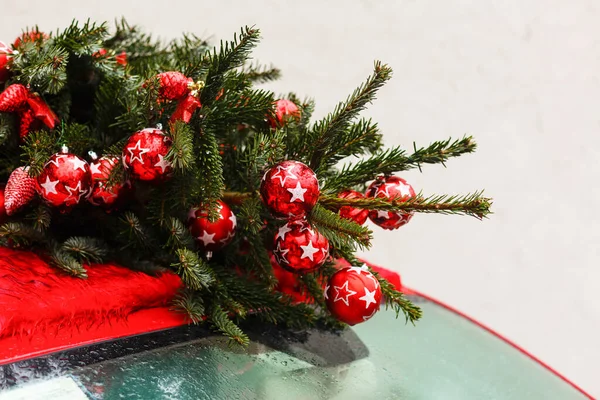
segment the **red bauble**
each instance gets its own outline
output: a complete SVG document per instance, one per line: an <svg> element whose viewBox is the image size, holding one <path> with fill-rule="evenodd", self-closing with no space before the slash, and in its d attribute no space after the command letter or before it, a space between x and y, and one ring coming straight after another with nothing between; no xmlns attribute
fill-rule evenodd
<svg viewBox="0 0 600 400"><path fill-rule="evenodd" d="M91 153L93 160L90 164L90 168L92 181L92 186L90 195L88 199L91 204L106 208L110 208L116 203L119 198L130 186L130 182L120 183L114 183L111 187L107 187L107 181L111 174L112 170L118 162L118 157L105 157L97 158L95 154Z"/></svg>
<svg viewBox="0 0 600 400"><path fill-rule="evenodd" d="M280 228L275 236L273 254L276 260L280 266L289 271L299 273L304 273L312 271L321 266L326 260L329 254L329 243L327 239L317 231L312 229L306 220L297 220L289 222Z"/></svg>
<svg viewBox="0 0 600 400"><path fill-rule="evenodd" d="M352 220L361 225L365 223L367 219L369 214L368 210L361 209L350 206L342 206L339 211L340 216L346 219ZM352 190L346 190L338 194L338 198L357 199L365 198L362 193Z"/></svg>
<svg viewBox="0 0 600 400"><path fill-rule="evenodd" d="M284 99L280 99L275 102L275 118L269 118L269 122L272 128L280 127L284 125L288 119L292 118L299 119L300 117L300 111L296 104L289 100Z"/></svg>
<svg viewBox="0 0 600 400"><path fill-rule="evenodd" d="M168 100L180 100L187 96L190 92L189 85L193 83L192 79L187 77L180 72L174 71L167 72L164 72L157 75L160 84L159 93L160 98Z"/></svg>
<svg viewBox="0 0 600 400"><path fill-rule="evenodd" d="M37 183L35 179L29 175L29 167L19 167L12 172L7 182L4 194L4 205L7 215L11 215L30 202L35 196Z"/></svg>
<svg viewBox="0 0 600 400"><path fill-rule="evenodd" d="M208 217L208 213L204 210L195 208L190 210L188 222L190 227L190 231L201 248L207 251L215 251L221 249L229 243L235 235L235 231L237 223L236 218L234 214L227 204L219 200L219 218L212 223Z"/></svg>
<svg viewBox="0 0 600 400"><path fill-rule="evenodd" d="M133 177L139 180L153 182L161 182L169 178L173 170L171 163L165 158L171 146L171 141L160 129L146 128L131 135L123 150L123 164Z"/></svg>
<svg viewBox="0 0 600 400"><path fill-rule="evenodd" d="M416 196L414 189L403 179L396 176L390 176L386 177L380 177L373 182L368 188L366 193L367 197L372 198L395 199L399 201L406 201ZM403 212L377 211L373 210L369 212L369 219L382 228L390 230L399 228L409 222L413 216L415 212Z"/></svg>
<svg viewBox="0 0 600 400"><path fill-rule="evenodd" d="M91 188L91 177L89 165L86 161L76 155L69 153L65 147L62 152L54 154L46 164L42 172L37 178L40 194L49 205L56 207L70 207L75 205L88 196Z"/></svg>
<svg viewBox="0 0 600 400"><path fill-rule="evenodd" d="M317 178L314 172L306 165L300 162L287 160L274 166L265 173L262 179L260 190L263 202L275 217L285 219L296 219L304 217L315 205L319 197L320 192Z"/></svg>
<svg viewBox="0 0 600 400"><path fill-rule="evenodd" d="M10 76L10 71L8 68L8 64L10 59L9 55L13 54L12 53L12 49L2 42L0 42L0 83L5 82Z"/></svg>
<svg viewBox="0 0 600 400"><path fill-rule="evenodd" d="M354 325L365 321L371 318L378 310L380 305L382 294L379 282L368 270L366 267L349 267L341 269L332 275L325 289L324 293L327 307L331 314L341 321L350 325Z"/></svg>

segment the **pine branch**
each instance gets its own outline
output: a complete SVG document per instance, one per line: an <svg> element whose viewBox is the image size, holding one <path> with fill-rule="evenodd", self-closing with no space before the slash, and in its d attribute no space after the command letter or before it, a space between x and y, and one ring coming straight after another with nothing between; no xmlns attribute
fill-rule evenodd
<svg viewBox="0 0 600 400"><path fill-rule="evenodd" d="M179 261L170 265L176 269L176 271L186 286L194 290L199 290L203 288L209 288L215 280L214 273L209 265L205 262L194 252L187 249L184 248L176 250L176 254Z"/></svg>
<svg viewBox="0 0 600 400"><path fill-rule="evenodd" d="M52 214L49 206L43 203L39 203L27 217L27 219L33 222L34 229L42 233L44 233L49 227L51 223L52 219Z"/></svg>
<svg viewBox="0 0 600 400"><path fill-rule="evenodd" d="M168 221L167 228L170 234L166 244L166 246L172 249L185 248L192 248L194 244L193 238L190 233L188 228L179 218L169 217Z"/></svg>
<svg viewBox="0 0 600 400"><path fill-rule="evenodd" d="M173 165L173 167L181 172L185 172L192 168L195 164L194 143L194 134L191 127L182 121L178 121L170 126L170 135L172 139L172 144L166 157Z"/></svg>
<svg viewBox="0 0 600 400"><path fill-rule="evenodd" d="M66 69L69 57L68 51L62 48L54 46L47 42L41 45L29 42L24 42L21 46L20 52L14 55L11 69L15 70L16 79L26 85L30 85L34 90L44 94L56 94L64 88L67 82L67 73Z"/></svg>
<svg viewBox="0 0 600 400"><path fill-rule="evenodd" d="M214 304L212 307L212 311L210 317L210 321L214 328L222 333L229 338L229 346L235 345L246 346L249 344L249 338L228 316L226 312L218 305Z"/></svg>
<svg viewBox="0 0 600 400"><path fill-rule="evenodd" d="M122 214L122 217L120 218L121 226L125 229L121 234L124 243L124 248L126 248L136 244L144 248L152 248L154 244L150 233L146 227L144 227L138 216L132 212L128 211Z"/></svg>
<svg viewBox="0 0 600 400"><path fill-rule="evenodd" d="M57 146L57 138L54 134L43 131L36 131L31 133L25 138L25 142L21 147L21 159L24 164L30 166L29 173L32 176L38 176L42 171L45 164L52 154L54 153Z"/></svg>
<svg viewBox="0 0 600 400"><path fill-rule="evenodd" d="M385 82L391 78L392 70L388 66L378 61L375 64L374 75L370 76L365 83L358 87L348 98L345 102L341 102L330 115L315 124L312 130L308 132L306 138L300 146L300 150L297 154L304 156L313 170L318 171L324 156L329 153L330 157L335 150L334 143L342 143L345 141L342 136L352 122L365 107L369 103L373 101L378 90Z"/></svg>
<svg viewBox="0 0 600 400"><path fill-rule="evenodd" d="M377 272L370 270L373 275L378 279L386 305L386 310L389 306L395 311L397 319L401 311L404 314L406 322L410 322L413 324L422 317L422 312L420 308L407 299L403 293L396 290L388 281L381 277Z"/></svg>
<svg viewBox="0 0 600 400"><path fill-rule="evenodd" d="M490 198L483 197L483 191L465 195L433 195L428 197L424 197L420 194L406 201L402 201L395 199L390 200L379 198L349 199L343 199L328 195L322 194L319 200L319 204L331 210L337 211L341 206L352 206L358 208L373 210L414 212L427 213L452 214L460 214L473 216L479 219L487 217L491 212L490 210L492 202Z"/></svg>
<svg viewBox="0 0 600 400"><path fill-rule="evenodd" d="M353 246L354 242L364 249L370 247L370 242L372 238L372 232L367 228L357 224L353 221L342 218L337 214L325 208L318 203L314 208L309 218L310 223L322 234L329 240L332 247L338 247Z"/></svg>
<svg viewBox="0 0 600 400"><path fill-rule="evenodd" d="M184 313L190 320L193 324L197 324L201 322L205 319L205 309L202 298L198 293L184 288L173 300L173 310L179 312Z"/></svg>
<svg viewBox="0 0 600 400"><path fill-rule="evenodd" d="M391 174L397 171L402 171L420 167L423 163L432 164L439 163L443 164L451 157L455 157L475 151L477 145L470 136L452 142L452 139L434 142L425 148L415 149L414 153L406 156L406 151L398 147L381 152L357 163L344 166L338 174L326 181L323 190L328 193L332 193L358 185L363 184L381 174Z"/></svg>
<svg viewBox="0 0 600 400"><path fill-rule="evenodd" d="M223 169L223 165L221 157L219 154L218 144L214 135L212 132L205 131L200 134L196 146L196 151L198 170L198 185L194 193L195 203L196 204L208 210L209 219L213 220L218 217L217 206L217 202L220 198L224 188Z"/></svg>
<svg viewBox="0 0 600 400"><path fill-rule="evenodd" d="M0 226L0 237L6 244L9 240L16 245L22 245L26 246L35 243L44 243L46 239L43 234L31 226L22 222L8 222Z"/></svg>
<svg viewBox="0 0 600 400"><path fill-rule="evenodd" d="M283 159L285 151L284 138L283 132L278 132L266 134L256 134L252 140L243 151L239 152L238 159L234 162L239 163L240 167L237 171L238 175L245 183L244 187L250 191L259 190L260 182L266 168Z"/></svg>
<svg viewBox="0 0 600 400"><path fill-rule="evenodd" d="M78 55L90 55L101 49L101 45L108 33L107 23L98 25L88 19L80 28L78 21L73 20L70 26L62 32L56 34L53 39L55 45L71 53Z"/></svg>
<svg viewBox="0 0 600 400"><path fill-rule="evenodd" d="M234 36L234 40L230 42L222 42L218 54L216 47L210 55L208 55L209 67L205 80L206 85L202 91L201 98L201 102L204 107L210 107L215 100L219 91L223 85L224 76L227 71L242 66L249 56L250 51L255 47L259 39L260 34L258 29L245 27L247 28L242 29L240 34Z"/></svg>
<svg viewBox="0 0 600 400"><path fill-rule="evenodd" d="M87 271L83 267L80 262L76 260L73 256L68 253L64 251L58 246L54 246L51 250L50 255L52 264L58 268L71 275L79 278L86 279L87 277Z"/></svg>
<svg viewBox="0 0 600 400"><path fill-rule="evenodd" d="M87 263L101 263L108 253L105 243L101 242L99 239L90 237L71 237L64 242L62 246L62 251L70 254L75 257L79 258L80 261Z"/></svg>
<svg viewBox="0 0 600 400"><path fill-rule="evenodd" d="M264 83L276 80L281 77L281 71L273 66L263 66L259 64L254 64L252 65L245 66L242 70L243 75L249 80L255 83Z"/></svg>

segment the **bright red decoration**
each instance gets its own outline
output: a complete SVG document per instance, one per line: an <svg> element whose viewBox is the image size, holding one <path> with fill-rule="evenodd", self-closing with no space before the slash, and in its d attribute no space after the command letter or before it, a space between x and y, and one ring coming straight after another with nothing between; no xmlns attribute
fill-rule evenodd
<svg viewBox="0 0 600 400"><path fill-rule="evenodd" d="M37 178L40 194L49 205L56 207L70 207L79 203L82 199L86 199L90 192L91 186L91 177L89 164L81 158L68 152L68 150L65 146L60 153L54 154L46 164L42 172Z"/></svg>
<svg viewBox="0 0 600 400"><path fill-rule="evenodd" d="M4 193L4 205L6 212L6 214L10 216L26 205L35 197L37 184L35 179L29 175L29 167L19 167L12 172L8 179Z"/></svg>
<svg viewBox="0 0 600 400"><path fill-rule="evenodd" d="M30 92L24 85L18 84L14 84L7 87L0 95L0 112L11 112L18 113L20 120L20 125L19 129L21 138L25 137L31 130L40 128L42 123L52 130L58 121L56 114L50 108L38 94Z"/></svg>
<svg viewBox="0 0 600 400"><path fill-rule="evenodd" d="M104 157L98 158L94 152L90 152L91 159L90 168L92 183L90 195L88 199L91 204L107 208L111 208L117 201L124 191L128 190L130 187L130 182L119 183L115 183L108 188L107 183L113 169L118 162L118 157Z"/></svg>
<svg viewBox="0 0 600 400"><path fill-rule="evenodd" d="M284 125L289 118L299 119L301 115L300 111L296 104L290 100L284 99L280 99L275 102L275 118L269 118L269 122L272 128L280 127Z"/></svg>
<svg viewBox="0 0 600 400"><path fill-rule="evenodd" d="M8 67L9 60L12 53L12 49L4 43L0 41L0 83L5 82L10 76L10 71Z"/></svg>
<svg viewBox="0 0 600 400"><path fill-rule="evenodd" d="M5 208L5 199L4 188L2 187L0 187L0 223L3 223L6 219L7 214Z"/></svg>
<svg viewBox="0 0 600 400"><path fill-rule="evenodd" d="M300 162L288 160L280 163L274 166L265 173L262 179L260 190L263 202L275 217L285 219L296 219L304 217L315 205L320 195L319 184L315 173L306 165Z"/></svg>
<svg viewBox="0 0 600 400"><path fill-rule="evenodd" d="M180 72L174 71L170 71L168 72L164 72L157 75L160 84L159 93L159 97L166 100L180 100L187 96L190 92L190 85L193 84L193 80Z"/></svg>
<svg viewBox="0 0 600 400"><path fill-rule="evenodd" d="M186 124L190 121L193 114L197 108L201 106L200 102L196 96L190 94L178 102L177 106L170 119L170 122L174 122L180 120L184 121Z"/></svg>
<svg viewBox="0 0 600 400"><path fill-rule="evenodd" d="M229 243L235 235L235 231L237 224L236 217L227 204L219 200L219 218L213 222L209 220L207 211L197 208L190 210L188 222L190 227L190 231L195 238L200 247L207 251L215 251L221 249Z"/></svg>
<svg viewBox="0 0 600 400"><path fill-rule="evenodd" d="M289 271L299 273L304 273L312 271L321 266L326 260L329 254L329 243L327 239L317 231L311 228L307 221L303 220L296 220L287 223L279 229L275 236L273 254L278 264Z"/></svg>
<svg viewBox="0 0 600 400"><path fill-rule="evenodd" d="M341 321L351 325L361 323L369 319L379 310L382 294L380 285L378 281L366 266L360 267L349 267L341 269L332 275L325 289L324 295L327 307L331 314Z"/></svg>
<svg viewBox="0 0 600 400"><path fill-rule="evenodd" d="M18 84L14 84L7 87L0 95L0 112L15 112L20 111L25 109L27 105L27 100L30 94L29 90L24 85Z"/></svg>
<svg viewBox="0 0 600 400"><path fill-rule="evenodd" d="M165 158L171 146L171 141L161 130L152 128L146 128L131 135L123 150L123 163L125 167L135 179L151 182L161 182L168 179L171 175L173 170L171 163Z"/></svg>
<svg viewBox="0 0 600 400"><path fill-rule="evenodd" d="M395 199L399 201L405 201L416 196L415 192L411 185L401 178L396 176L389 176L385 177L380 177L373 182L367 189L366 196L372 198ZM369 212L369 218L376 224L384 229L392 230L400 227L406 224L412 219L414 212L408 212L400 211L396 212L386 211L377 211L373 210Z"/></svg>
<svg viewBox="0 0 600 400"><path fill-rule="evenodd" d="M117 63L123 66L126 66L127 64L127 55L125 51L122 51L122 52L114 56Z"/></svg>
<svg viewBox="0 0 600 400"><path fill-rule="evenodd" d="M49 38L49 35L36 29L32 31L24 32L18 37L14 40L13 47L18 48L22 43L35 42L47 39Z"/></svg>
<svg viewBox="0 0 600 400"><path fill-rule="evenodd" d="M355 221L357 224L361 225L365 223L367 219L369 214L368 210L361 209L350 206L342 206L339 211L339 215L344 218ZM362 193L352 190L346 190L338 194L338 198L357 199L365 198Z"/></svg>

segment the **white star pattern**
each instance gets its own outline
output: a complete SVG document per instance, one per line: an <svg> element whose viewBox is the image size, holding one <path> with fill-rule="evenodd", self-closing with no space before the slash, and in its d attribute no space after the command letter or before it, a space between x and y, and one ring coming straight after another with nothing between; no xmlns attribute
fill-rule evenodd
<svg viewBox="0 0 600 400"><path fill-rule="evenodd" d="M365 309L368 309L371 303L376 305L377 301L375 299L376 290L370 291L365 287L365 295L359 298L359 300L361 300L365 301Z"/></svg>
<svg viewBox="0 0 600 400"><path fill-rule="evenodd" d="M74 157L70 157L68 161L70 161L73 165L74 170L80 169L85 172L85 167L87 164L87 162L86 161L79 158L80 157L72 156Z"/></svg>
<svg viewBox="0 0 600 400"><path fill-rule="evenodd" d="M350 266L349 269L359 275L361 275L362 272L364 272L368 273L368 269L367 271L364 266L359 267L355 266Z"/></svg>
<svg viewBox="0 0 600 400"><path fill-rule="evenodd" d="M229 216L229 219L232 223L232 229L236 228L237 224L237 220L235 214L234 215L232 211L230 218Z"/></svg>
<svg viewBox="0 0 600 400"><path fill-rule="evenodd" d="M304 202L304 194L308 189L303 189L299 181L297 184L295 188L287 188L286 190L290 192L292 196L289 202L292 203L296 200L301 200L299 201Z"/></svg>
<svg viewBox="0 0 600 400"><path fill-rule="evenodd" d="M280 239L285 240L285 235L292 230L289 226L290 225L286 223L285 225L279 228L276 238L277 239L282 238Z"/></svg>
<svg viewBox="0 0 600 400"><path fill-rule="evenodd" d="M273 252L276 258L278 263L281 264L283 260L287 265L289 262L285 257L285 256L289 251L289 249L282 249L281 246L281 242L278 242L277 247Z"/></svg>
<svg viewBox="0 0 600 400"><path fill-rule="evenodd" d="M150 151L150 149L148 148L141 148L141 140L138 140L135 146L127 148L130 154L130 159L129 163L132 164L136 160L137 160L141 163L143 163L142 155ZM134 155L134 152L138 154Z"/></svg>
<svg viewBox="0 0 600 400"><path fill-rule="evenodd" d="M45 182L39 185L44 189L46 195L51 194L58 194L56 189L56 185L60 182L58 180L56 181L50 181L50 179L47 175Z"/></svg>
<svg viewBox="0 0 600 400"><path fill-rule="evenodd" d="M235 232L233 231L229 231L231 232L228 232L226 237L220 240L219 242L223 244L227 244L235 235Z"/></svg>
<svg viewBox="0 0 600 400"><path fill-rule="evenodd" d="M205 247L206 246L210 244L214 244L215 242L213 239L215 235L216 234L210 234L206 231L204 231L202 235L198 237L197 238L197 239L202 241Z"/></svg>
<svg viewBox="0 0 600 400"><path fill-rule="evenodd" d="M353 266L348 268L352 271L358 274L359 276L363 272L365 273L365 277L370 279L373 281L375 288L379 288L379 283L378 281L368 269L368 267L366 264L362 264L364 265L360 267Z"/></svg>
<svg viewBox="0 0 600 400"><path fill-rule="evenodd" d="M172 163L165 159L164 160L164 156L160 154L158 154L159 160L154 166L156 167L160 167L162 172L164 173L166 169L171 167Z"/></svg>
<svg viewBox="0 0 600 400"><path fill-rule="evenodd" d="M52 158L55 158L50 160L49 160L46 166L50 164L54 164L57 168L59 167L59 163L58 161L67 157L65 154L59 154Z"/></svg>
<svg viewBox="0 0 600 400"><path fill-rule="evenodd" d="M325 300L328 300L329 299L328 294L328 290L330 289L330 285L326 285L324 292L324 296Z"/></svg>
<svg viewBox="0 0 600 400"><path fill-rule="evenodd" d="M346 281L342 286L338 287L339 286L334 286L335 292L336 290L336 295L334 299L334 303L341 300L343 302L344 302L346 306L349 306L349 303L348 298L351 296L356 294L356 292L349 289L348 288L348 281ZM343 289L345 293L344 295L340 295L340 289Z"/></svg>
<svg viewBox="0 0 600 400"><path fill-rule="evenodd" d="M287 167L279 166L277 166L277 172L271 176L271 180L273 180L277 178L280 180L281 187L283 187L285 182L288 178L294 179L298 179L296 175L290 171L294 169L295 165L291 165ZM282 176L282 171L286 171L285 176Z"/></svg>
<svg viewBox="0 0 600 400"><path fill-rule="evenodd" d="M101 175L102 173L100 170L101 163L99 162L95 162L90 164L90 170L92 175Z"/></svg>
<svg viewBox="0 0 600 400"><path fill-rule="evenodd" d="M389 212L387 211L383 211L379 210L378 212L377 210L377 218L389 219Z"/></svg>
<svg viewBox="0 0 600 400"><path fill-rule="evenodd" d="M376 307L371 314L367 316L363 316L363 321L366 321L373 317L378 310Z"/></svg>
<svg viewBox="0 0 600 400"><path fill-rule="evenodd" d="M65 189L69 192L69 196L64 200L66 201L71 200L69 199L75 200L75 196L77 196L76 202L79 202L82 196L83 195L87 194L87 190L81 190L81 181L78 181L78 185L73 188L69 186L65 185Z"/></svg>
<svg viewBox="0 0 600 400"><path fill-rule="evenodd" d="M198 208L194 207L192 208L191 208L187 215L188 220L197 218L196 217L196 213L198 210Z"/></svg>
<svg viewBox="0 0 600 400"><path fill-rule="evenodd" d="M313 246L311 241L309 241L308 245L304 246L300 246L303 251L303 254L301 255L301 259L308 258L312 261L314 261L314 257L312 256L316 253L319 252L319 249L314 247Z"/></svg>
<svg viewBox="0 0 600 400"><path fill-rule="evenodd" d="M411 197L410 186L406 184L398 183L396 186L400 193L403 198L406 197Z"/></svg>

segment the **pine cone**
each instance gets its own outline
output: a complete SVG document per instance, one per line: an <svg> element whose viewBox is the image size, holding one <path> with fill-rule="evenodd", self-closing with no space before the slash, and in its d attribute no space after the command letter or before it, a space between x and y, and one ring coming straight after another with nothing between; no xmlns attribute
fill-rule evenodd
<svg viewBox="0 0 600 400"><path fill-rule="evenodd" d="M26 205L34 198L36 191L36 180L29 175L28 171L29 167L19 167L12 172L6 185L5 192L5 207L7 215L12 215L21 208Z"/></svg>
<svg viewBox="0 0 600 400"><path fill-rule="evenodd" d="M24 85L18 84L14 84L7 87L0 95L0 112L14 112L23 109L26 105L30 94L28 89Z"/></svg>
<svg viewBox="0 0 600 400"><path fill-rule="evenodd" d="M187 96L190 92L188 85L194 81L180 72L174 71L169 72L165 72L158 74L160 84L159 95L161 98L169 100L180 100Z"/></svg>

